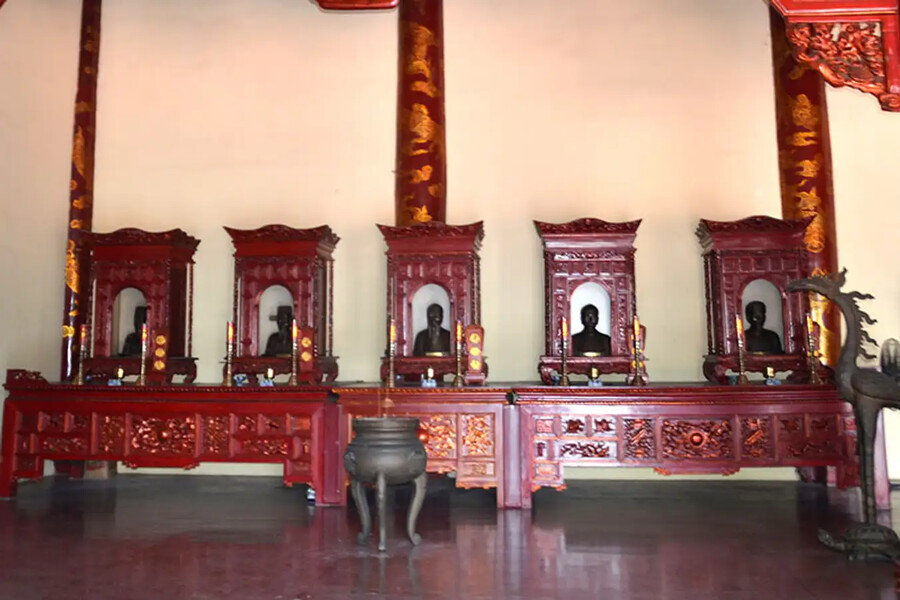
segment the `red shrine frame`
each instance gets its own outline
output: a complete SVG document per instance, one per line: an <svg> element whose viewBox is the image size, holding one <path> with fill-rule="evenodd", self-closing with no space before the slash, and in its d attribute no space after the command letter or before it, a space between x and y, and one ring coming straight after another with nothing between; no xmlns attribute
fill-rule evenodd
<svg viewBox="0 0 900 600"><path fill-rule="evenodd" d="M742 303L744 290L751 281L764 280L774 285L782 296L784 355L745 353L745 371L764 373L769 366L776 371L792 371L791 382L808 382L810 374L804 350L806 346L805 317L809 310L808 294L787 294L785 288L791 280L807 277L809 270L809 254L804 243L805 232L812 219L782 220L764 216L755 216L732 222L701 220L696 233L703 249L707 317L708 351L703 367L705 377L712 382L728 383L726 370L738 370L738 355L736 317L744 319Z"/></svg>
<svg viewBox="0 0 900 600"><path fill-rule="evenodd" d="M570 317L572 294L583 283L596 283L606 291L610 300L610 355L597 357L571 356L571 343L567 355L567 372L586 375L595 367L600 374L622 373L629 374L632 370L631 324L636 312L634 257L634 242L641 220L619 223L614 223L592 218L584 218L561 224L533 221L543 244L545 280L545 355L540 357L539 370L542 383L552 383L551 371L561 372L561 319ZM569 323L569 332L573 331L577 324Z"/></svg>
<svg viewBox="0 0 900 600"><path fill-rule="evenodd" d="M238 337L237 354L233 362L235 372L257 377L271 367L277 375L291 372L290 357L260 357L265 342L259 339L260 298L268 288L277 285L282 286L290 292L293 302L293 314L299 326L306 330L312 329L313 357L311 369L300 369L298 380L310 383L335 380L338 373L337 359L332 355L333 337L333 252L340 238L326 225L307 229L297 229L282 225L270 225L252 230L246 230L224 227L232 239L235 249L233 315Z"/></svg>
<svg viewBox="0 0 900 600"><path fill-rule="evenodd" d="M185 383L192 383L196 375L196 359L191 357L192 331L193 256L200 241L179 229L156 233L128 227L111 233L83 233L84 249L90 253L90 280L86 289L93 290L94 300L87 307L89 338L93 343L93 353L85 360L84 373L97 378L109 378L120 368L128 375L138 375L141 370L140 357L116 356L112 337L114 306L119 293L126 288L135 288L143 294L147 307L147 323L151 341L162 338L157 349L163 351L162 364L153 359L150 365L160 365L160 369L148 366L148 374L158 369L157 378L171 383L172 375L186 375Z"/></svg>
<svg viewBox="0 0 900 600"><path fill-rule="evenodd" d="M378 225L387 245L387 321L395 324L397 333L395 365L395 373L410 381L416 381L429 367L433 368L437 379L457 371L455 322L460 322L467 330L465 335L471 338L472 333L478 335L478 357L483 347L483 332L471 326L480 325L480 259L478 254L484 234L482 221L458 227L435 222L428 222L406 227ZM450 355L441 357L416 357L412 355L415 336L417 332L413 331L413 300L417 292L426 284L435 284L446 290L450 304L449 317L451 342ZM467 356L462 356L461 362L467 383L484 383L488 367L482 359L476 368L472 368ZM389 359L386 355L382 360L381 379L388 380Z"/></svg>

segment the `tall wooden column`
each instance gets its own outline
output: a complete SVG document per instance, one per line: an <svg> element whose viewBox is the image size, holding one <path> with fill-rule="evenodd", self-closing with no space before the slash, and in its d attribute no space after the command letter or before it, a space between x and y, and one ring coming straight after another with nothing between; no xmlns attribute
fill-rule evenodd
<svg viewBox="0 0 900 600"><path fill-rule="evenodd" d="M804 239L811 256L811 275L823 275L837 271L837 249L829 129L824 80L817 70L805 62L796 61L787 40L784 19L775 9L770 9L770 24L772 43L779 166L781 190L782 216L789 219L813 217ZM819 345L824 363L834 366L840 350L840 314L828 300L816 294L811 294L810 305L813 319L820 325Z"/></svg>
<svg viewBox="0 0 900 600"><path fill-rule="evenodd" d="M446 159L444 105L443 28L442 20L443 0L401 0L399 4L399 44L397 112L397 137L395 183L395 223L400 226L429 221L446 222Z"/></svg>
<svg viewBox="0 0 900 600"><path fill-rule="evenodd" d="M91 231L92 224L96 105L102 0L83 0L81 23L78 81L74 109L74 121L65 276L65 293L62 334L61 381L73 376L77 367L77 351L80 335L80 325L85 322L84 309L91 291L84 289L88 281L88 265L79 248L79 240L82 231Z"/></svg>

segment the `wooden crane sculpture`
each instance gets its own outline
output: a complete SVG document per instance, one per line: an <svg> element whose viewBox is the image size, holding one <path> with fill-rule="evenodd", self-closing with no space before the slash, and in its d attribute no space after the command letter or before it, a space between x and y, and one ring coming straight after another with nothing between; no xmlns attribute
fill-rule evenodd
<svg viewBox="0 0 900 600"><path fill-rule="evenodd" d="M874 467L874 452L877 420L882 408L900 408L900 385L889 373L857 367L857 357L876 358L865 350L864 343L876 344L863 328L863 322L872 325L876 321L858 307L857 301L872 299L872 295L855 292L841 292L846 278L846 269L839 274L829 277L819 276L797 280L788 284L787 290L791 292L802 291L816 292L828 298L838 306L846 320L847 334L835 370L838 387L843 398L852 405L856 422L861 470L861 486L864 509L864 522L851 527L843 537L834 537L824 530L819 530L819 538L827 547L846 553L853 559L882 558L900 561L900 540L894 530L876 523Z"/></svg>

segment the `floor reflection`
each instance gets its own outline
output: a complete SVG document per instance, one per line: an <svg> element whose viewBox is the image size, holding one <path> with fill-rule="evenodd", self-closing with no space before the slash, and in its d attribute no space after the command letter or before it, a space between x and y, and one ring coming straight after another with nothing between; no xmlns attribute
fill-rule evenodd
<svg viewBox="0 0 900 600"><path fill-rule="evenodd" d="M349 598L670 598L675 599L786 598L893 598L896 577L888 564L854 564L818 545L814 535L819 526L840 531L855 518L856 494L793 483L575 482L566 492L538 491L534 511L496 511L493 492L455 490L444 480L432 481L419 524L424 543L414 548L403 535L408 497L402 488L394 493L387 554L377 553L374 536L361 546L355 540L360 527L354 508L317 508L306 505L303 488L287 489L270 478L225 478L131 475L103 483L52 479L20 486L20 498L0 505L0 598L170 598L312 599Z"/></svg>

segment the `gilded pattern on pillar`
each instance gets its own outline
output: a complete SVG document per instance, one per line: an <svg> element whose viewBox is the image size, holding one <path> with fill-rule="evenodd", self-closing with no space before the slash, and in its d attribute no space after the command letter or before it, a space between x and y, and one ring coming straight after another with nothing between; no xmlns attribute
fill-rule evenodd
<svg viewBox="0 0 900 600"><path fill-rule="evenodd" d="M70 377L74 372L76 356L76 330L86 320L80 315L81 287L86 275L86 265L82 265L79 241L81 231L91 231L92 224L97 79L99 60L101 13L102 0L83 0L82 11L78 82L75 101L70 183L69 212L65 267L65 292L62 334L62 379Z"/></svg>
<svg viewBox="0 0 900 600"><path fill-rule="evenodd" d="M400 25L400 46L401 56L398 100L396 192L396 216L398 226L434 220L445 221L445 178L446 164L443 97L442 0L415 0L401 4Z"/></svg>
<svg viewBox="0 0 900 600"><path fill-rule="evenodd" d="M807 60L797 61L788 42L795 43L796 29L786 34L782 17L773 11L772 18L773 61L775 84L779 166L781 187L782 213L784 218L812 218L804 240L810 255L811 275L827 274L835 271L837 262L830 149L824 83L818 71ZM824 298L810 294L810 312L814 321L819 324L819 347L823 362L834 365L839 348L838 315Z"/></svg>

